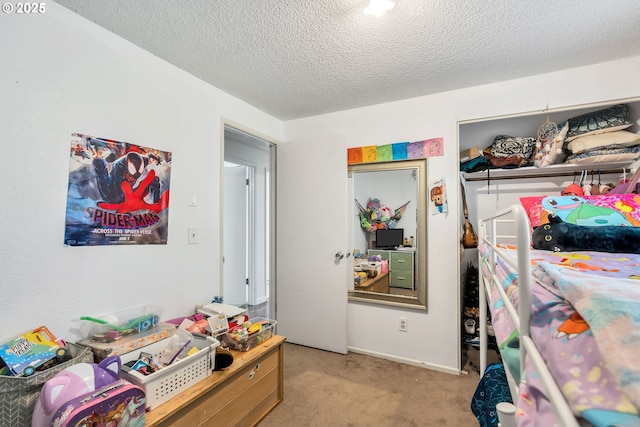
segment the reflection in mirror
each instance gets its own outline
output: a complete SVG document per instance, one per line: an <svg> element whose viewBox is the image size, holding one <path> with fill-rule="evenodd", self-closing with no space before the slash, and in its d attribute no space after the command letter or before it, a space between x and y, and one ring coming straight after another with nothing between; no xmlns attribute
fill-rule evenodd
<svg viewBox="0 0 640 427"><path fill-rule="evenodd" d="M350 192L353 196L354 212L351 229L354 252L354 281L350 285L349 299L353 301L364 301L426 309L427 282L426 243L426 180L427 174L426 159L349 165Z"/></svg>

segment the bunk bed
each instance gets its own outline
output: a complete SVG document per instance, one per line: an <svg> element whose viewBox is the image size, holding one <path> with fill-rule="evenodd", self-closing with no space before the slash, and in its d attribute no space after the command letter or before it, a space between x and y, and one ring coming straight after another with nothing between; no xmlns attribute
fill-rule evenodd
<svg viewBox="0 0 640 427"><path fill-rule="evenodd" d="M527 213L521 204L516 204L479 222L479 285L480 372L485 372L487 364L487 320L491 321L503 360L516 411L508 423L520 426L640 426L640 360L640 280L640 255L589 251L583 252L555 252L532 248L532 229Z"/></svg>

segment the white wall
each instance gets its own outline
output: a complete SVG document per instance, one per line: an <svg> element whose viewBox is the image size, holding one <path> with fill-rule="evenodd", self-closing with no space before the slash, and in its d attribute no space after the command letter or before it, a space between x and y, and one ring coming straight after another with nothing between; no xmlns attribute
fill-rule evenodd
<svg viewBox="0 0 640 427"><path fill-rule="evenodd" d="M351 302L348 308L348 346L352 349L456 373L460 369L459 318L459 258L460 210L457 191L459 165L458 161L457 122L467 120L553 108L636 96L640 94L640 57L630 59L432 95L285 122L284 141L309 139L330 133L345 136L350 147L387 144L398 141L415 141L437 137L444 137L444 156L431 158L429 162L428 182L441 177L445 179L449 196L449 215L428 216L428 304L428 312ZM408 317L408 332L397 331L397 316Z"/></svg>
<svg viewBox="0 0 640 427"><path fill-rule="evenodd" d="M195 303L209 301L220 289L221 145L221 122L223 117L275 139L282 139L282 122L174 67L52 2L48 2L46 13L39 15L4 15L0 27L0 94L0 139L3 151L0 194L0 285L3 301L0 305L0 341L43 323L64 339L75 340L70 330L73 321L83 315L97 315L143 304L164 307L163 319L191 312ZM101 247L63 247L68 176L70 137L73 131L162 149L173 153L168 240L168 245ZM187 229L191 224L200 227L200 245L187 245ZM197 191L198 207L187 207L187 193Z"/></svg>

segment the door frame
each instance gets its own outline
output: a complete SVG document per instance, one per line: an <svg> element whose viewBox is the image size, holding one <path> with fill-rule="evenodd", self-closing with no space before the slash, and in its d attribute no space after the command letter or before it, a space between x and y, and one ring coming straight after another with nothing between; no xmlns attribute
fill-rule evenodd
<svg viewBox="0 0 640 427"><path fill-rule="evenodd" d="M229 128L266 143L269 147L269 177L268 224L265 224L269 227L268 234L268 253L269 258L267 262L268 268L268 282L269 316L273 319L277 319L276 295L277 289L276 255L276 224L275 220L276 214L276 181L277 177L276 162L276 156L277 146L280 141L256 131L242 124L222 116L220 124L220 212L223 213L224 199L224 189L225 129ZM224 220L219 223L220 249L220 255L224 253ZM224 273L223 256L221 255L219 260L220 264L220 273L219 282L223 287L224 279ZM255 279L249 288L250 301L252 296L255 298L254 290L250 288L255 285Z"/></svg>

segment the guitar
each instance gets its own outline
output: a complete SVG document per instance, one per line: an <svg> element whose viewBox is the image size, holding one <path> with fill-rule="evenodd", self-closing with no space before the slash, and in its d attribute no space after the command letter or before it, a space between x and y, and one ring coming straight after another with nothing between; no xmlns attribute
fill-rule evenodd
<svg viewBox="0 0 640 427"><path fill-rule="evenodd" d="M461 241L463 248L476 248L478 245L478 239L477 235L474 230L472 225L468 218L468 212L465 194L465 190L463 185L461 182L461 190L463 205L463 212L465 220L464 219L463 230Z"/></svg>

